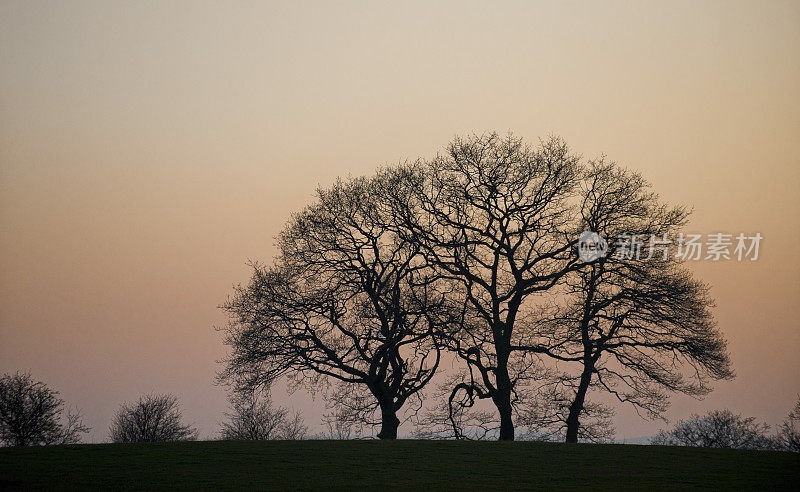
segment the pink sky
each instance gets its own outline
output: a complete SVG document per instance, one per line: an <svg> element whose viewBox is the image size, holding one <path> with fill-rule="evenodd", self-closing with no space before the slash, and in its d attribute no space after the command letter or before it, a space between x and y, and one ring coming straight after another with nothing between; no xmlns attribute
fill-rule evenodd
<svg viewBox="0 0 800 492"><path fill-rule="evenodd" d="M93 440L105 440L108 423L120 403L151 391L176 393L203 436L215 434L225 406L225 392L211 383L224 349L215 328L226 321L216 306L248 275L247 259L269 261L274 253L273 239L291 212L308 203L316 186L329 184L338 176L366 174L387 163L435 155L455 134L499 130L532 139L556 133L587 158L603 155L644 174L665 200L695 207L690 232L762 233L761 258L755 262L698 262L697 275L712 285L718 322L728 338L737 379L722 384L703 401L677 397L668 415L672 419L723 406L777 425L800 393L800 256L800 5L796 2L524 2L348 3L340 5L309 3L81 2L57 3L5 1L0 8L0 372L29 370L83 410ZM620 438L652 434L665 424L640 420L631 410L620 406L616 422ZM315 431L323 402L277 392L278 403L302 408Z"/></svg>

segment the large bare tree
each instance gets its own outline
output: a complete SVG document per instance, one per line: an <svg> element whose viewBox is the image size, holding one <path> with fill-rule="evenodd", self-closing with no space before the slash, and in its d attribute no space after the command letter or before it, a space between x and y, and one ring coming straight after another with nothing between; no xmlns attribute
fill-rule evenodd
<svg viewBox="0 0 800 492"><path fill-rule="evenodd" d="M467 364L467 376L453 388L450 400L470 406L478 399L491 400L499 415L499 439L514 440L513 408L518 396L515 389L531 365L530 352L519 344L518 317L524 314L526 301L535 294L549 290L578 264L574 249L577 238L572 229L572 203L580 174L579 158L571 154L564 142L556 138L547 139L534 149L520 139L489 134L453 140L446 153L425 164L408 165L396 172L405 176L400 182L411 189L395 200L395 215L401 225L399 233L415 244L441 275L461 285L458 291L471 320L452 336L446 337L449 349Z"/></svg>
<svg viewBox="0 0 800 492"><path fill-rule="evenodd" d="M668 392L702 395L710 391L708 381L733 377L724 339L716 327L710 309L713 303L704 284L694 279L692 275L668 249L689 215L684 208L663 206L641 176L611 164L597 162L590 165L582 184L581 228L598 233L610 243L606 253L563 278L558 290L564 300L558 310L540 318L540 329L532 334L546 339L541 345L528 347L558 360L577 363L581 370L561 380L572 396L565 421L567 442L577 442L580 430L580 417L587 407L587 394L592 388L611 393L620 401L630 403L649 416L659 416L666 409Z"/></svg>
<svg viewBox="0 0 800 492"><path fill-rule="evenodd" d="M358 178L339 182L330 189L320 189L315 203L293 217L279 238L280 254L272 267L256 265L249 285L240 287L224 307L232 316L225 339L232 351L219 378L250 388L269 385L284 374L313 389L332 381L357 385L364 390L334 394L343 410L352 409L367 422L380 422L379 439L396 439L400 420L398 414L410 398L416 397L433 376L440 362L440 350L433 335L450 323L446 292L432 274L416 244L395 234L391 226L393 218L384 198L392 177L388 172L373 178Z"/></svg>
<svg viewBox="0 0 800 492"><path fill-rule="evenodd" d="M615 246L599 261L583 262L577 254L582 230L592 230L610 239L623 234L672 238L687 218L684 209L663 207L641 177L600 161L584 166L559 138L549 138L533 148L515 137L492 134L453 140L444 156L384 170L375 177L351 179L319 192L317 201L292 219L279 240L280 254L273 267L255 266L252 280L224 306L232 315L225 342L233 348L221 377L251 387L266 385L285 374L313 388L332 379L346 385L328 393L340 420L382 425L378 437L396 438L400 409L432 379L444 348L463 364L452 384L441 423L447 421L455 437L467 437L468 409L478 410L479 436L497 435L502 440L514 440L514 420L535 395L552 394L559 400L543 415L525 410L524 420L566 426L567 439L604 439L609 433L600 426L611 418L609 409L586 399L590 388L603 389L653 415L661 413L667 390L699 395L708 391L708 380L732 377L724 341L712 322L708 292L673 258L651 254L656 248L641 247L646 260L624 256L614 260ZM548 369L543 359L578 366L578 372ZM497 409L497 426L487 418L481 402L490 402ZM581 431L580 418L588 410L595 422Z"/></svg>

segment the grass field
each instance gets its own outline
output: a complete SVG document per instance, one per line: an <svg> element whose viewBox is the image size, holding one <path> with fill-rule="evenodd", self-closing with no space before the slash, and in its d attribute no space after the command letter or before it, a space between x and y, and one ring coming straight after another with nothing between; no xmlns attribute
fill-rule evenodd
<svg viewBox="0 0 800 492"><path fill-rule="evenodd" d="M800 487L800 455L791 453L625 445L606 445L515 442L397 441L309 441L226 442L214 441L144 444L104 444L0 449L0 489L28 488L51 489L150 489L154 488L312 490L347 489L445 489L468 490L590 487L604 489L690 488L796 490Z"/></svg>

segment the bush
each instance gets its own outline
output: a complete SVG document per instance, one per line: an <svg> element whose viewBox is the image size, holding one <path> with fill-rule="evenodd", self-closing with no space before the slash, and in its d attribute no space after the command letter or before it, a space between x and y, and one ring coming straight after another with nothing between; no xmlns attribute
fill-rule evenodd
<svg viewBox="0 0 800 492"><path fill-rule="evenodd" d="M795 452L800 452L800 397L799 397L793 409L790 413L787 419L780 427L777 438L784 449Z"/></svg>
<svg viewBox="0 0 800 492"><path fill-rule="evenodd" d="M224 414L229 419L222 424L220 435L223 440L268 440L272 439L295 440L304 438L307 431L299 412L291 413L284 407L273 408L268 400L261 400L253 393L247 393L243 395L235 395L231 397L232 411Z"/></svg>
<svg viewBox="0 0 800 492"><path fill-rule="evenodd" d="M739 449L778 449L779 446L775 439L768 436L769 426L755 421L754 417L745 418L734 414L729 410L716 410L708 412L704 417L693 415L691 419L679 421L672 431L662 431L651 440L651 444L660 445L686 446Z"/></svg>
<svg viewBox="0 0 800 492"><path fill-rule="evenodd" d="M134 405L123 404L115 416L109 431L111 440L117 443L182 441L195 440L197 436L197 430L191 426L182 424L182 415L177 398L173 395L148 395L140 397Z"/></svg>
<svg viewBox="0 0 800 492"><path fill-rule="evenodd" d="M42 382L34 380L30 374L17 372L13 375L5 374L0 380L0 442L13 446L67 444L80 442L80 434L88 432L89 428L83 425L79 411L72 412L68 410L64 414L64 401L58 397L58 392L51 389Z"/></svg>

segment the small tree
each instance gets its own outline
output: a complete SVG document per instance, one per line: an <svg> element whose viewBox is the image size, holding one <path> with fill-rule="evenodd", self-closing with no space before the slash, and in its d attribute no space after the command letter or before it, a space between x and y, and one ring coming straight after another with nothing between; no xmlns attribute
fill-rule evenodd
<svg viewBox="0 0 800 492"><path fill-rule="evenodd" d="M83 425L79 411L72 412L68 408L64 415L64 401L58 397L58 392L51 389L42 382L34 380L30 374L18 372L12 375L6 373L0 380L0 443L15 446L64 444L72 444L80 441L80 434L88 432L89 428Z"/></svg>
<svg viewBox="0 0 800 492"><path fill-rule="evenodd" d="M662 431L651 440L651 444L660 445L683 446L740 449L776 449L778 446L775 440L767 436L769 425L756 422L754 417L744 418L740 415L733 414L730 410L713 410L702 417L694 415L688 420L680 420L672 431Z"/></svg>
<svg viewBox="0 0 800 492"><path fill-rule="evenodd" d="M232 408L230 412L224 413L228 420L222 424L221 437L226 440L268 440L273 439L296 440L305 437L307 430L299 412L290 413L286 408L282 407L273 408L268 400L259 398L255 391L231 395L230 399Z"/></svg>
<svg viewBox="0 0 800 492"><path fill-rule="evenodd" d="M800 452L800 396L798 399L788 417L781 426L778 433L778 439L782 446L789 451Z"/></svg>
<svg viewBox="0 0 800 492"><path fill-rule="evenodd" d="M115 416L109 431L111 441L117 443L182 441L195 440L197 436L197 430L191 426L182 423L182 415L177 397L173 395L147 395L139 398L135 404L123 404Z"/></svg>

